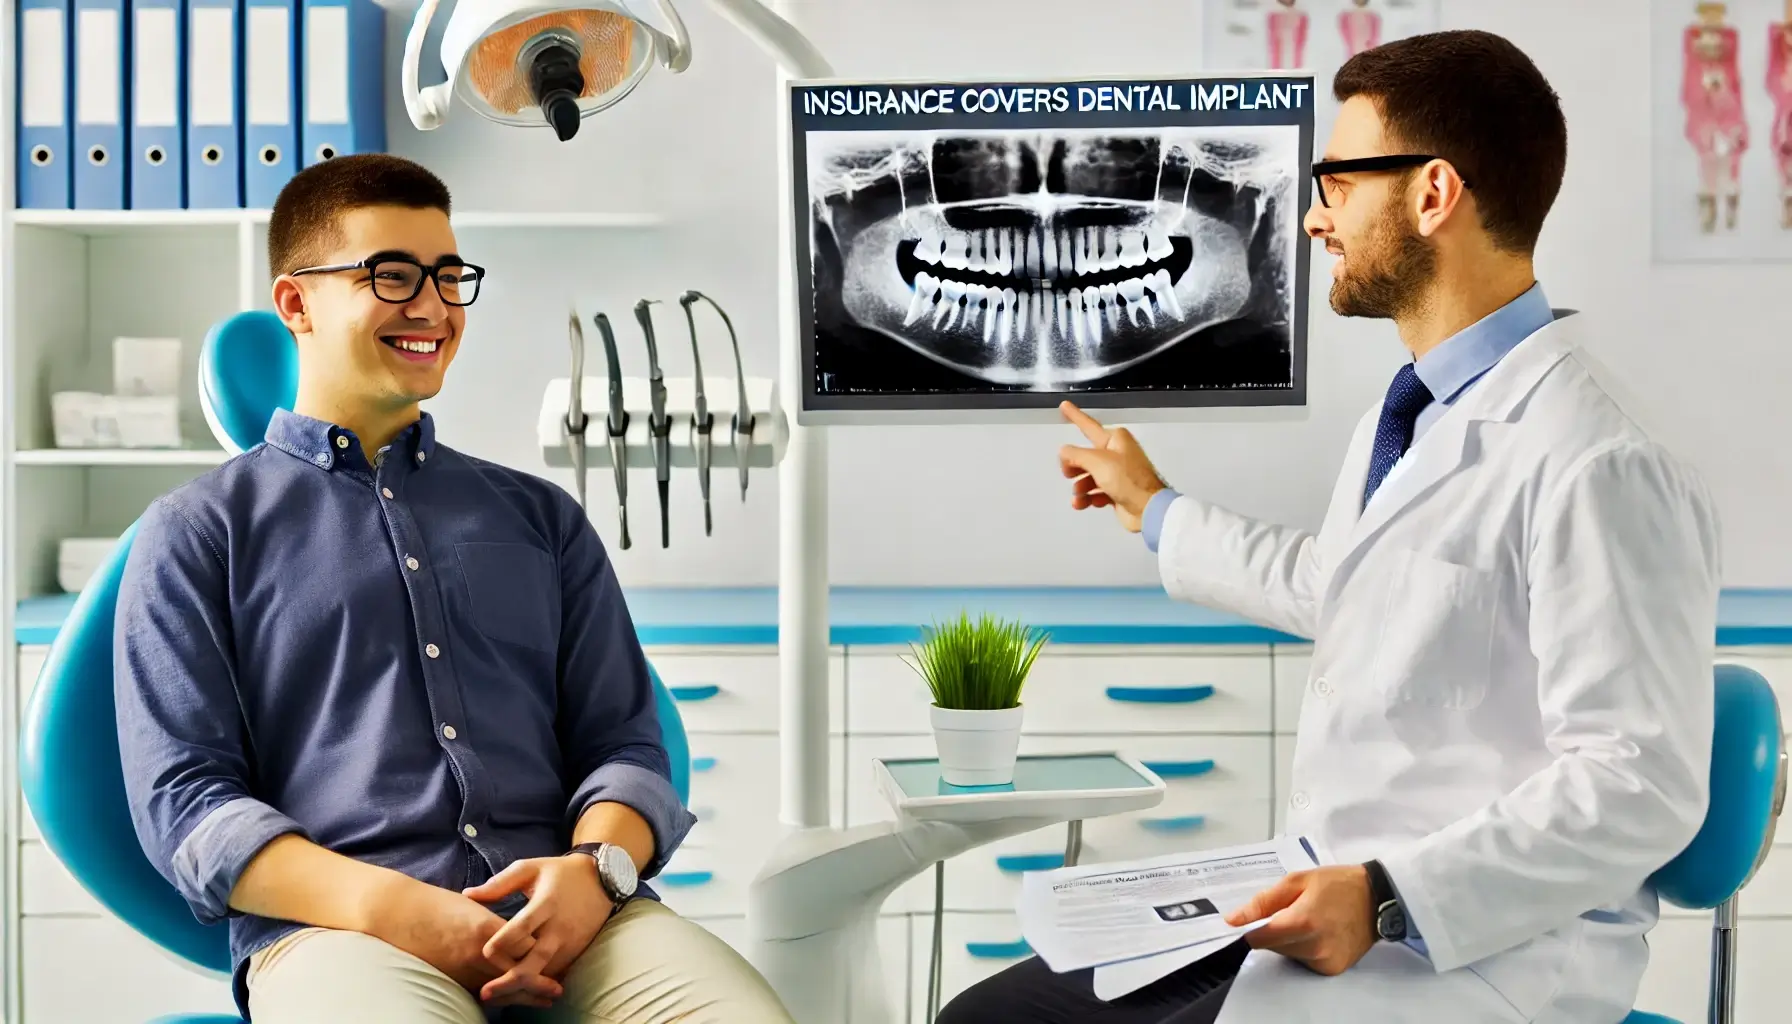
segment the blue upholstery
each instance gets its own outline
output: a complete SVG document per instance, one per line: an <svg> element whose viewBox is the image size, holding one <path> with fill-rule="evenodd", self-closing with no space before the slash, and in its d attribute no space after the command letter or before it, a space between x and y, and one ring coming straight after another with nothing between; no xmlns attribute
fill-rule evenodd
<svg viewBox="0 0 1792 1024"><path fill-rule="evenodd" d="M113 677L113 624L121 575L138 527L134 522L77 598L54 643L22 717L19 772L23 794L47 847L96 900L128 925L169 952L201 968L227 974L231 967L225 926L201 924L178 892L159 874L142 852L130 817L116 735ZM207 416L224 447L236 453L259 443L275 407L291 408L298 382L292 337L272 314L240 314L209 332L201 354L200 385L208 403ZM686 736L676 704L657 674L652 672L664 742L671 759L673 783L681 800L689 800L690 757ZM240 1024L234 1016L202 1014L162 1016L150 1024Z"/></svg>
<svg viewBox="0 0 1792 1024"><path fill-rule="evenodd" d="M298 358L293 336L273 312L259 310L239 313L215 325L206 335L200 356L198 389L202 411L219 442L231 453L242 452L261 442L275 408L292 409L298 389Z"/></svg>
<svg viewBox="0 0 1792 1024"><path fill-rule="evenodd" d="M1724 664L1715 667L1715 722L1710 783L1710 803L1703 826L1688 846L1650 879L1662 900L1686 909L1713 909L1739 893L1750 879L1769 848L1784 797L1782 767L1783 726L1777 700L1768 682L1756 672L1740 665ZM1623 1024L1680 1024L1669 1017L1636 1011Z"/></svg>

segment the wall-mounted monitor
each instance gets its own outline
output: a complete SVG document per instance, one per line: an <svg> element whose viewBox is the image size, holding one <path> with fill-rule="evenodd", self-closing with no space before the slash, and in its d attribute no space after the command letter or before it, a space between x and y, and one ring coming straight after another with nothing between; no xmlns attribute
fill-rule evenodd
<svg viewBox="0 0 1792 1024"><path fill-rule="evenodd" d="M1197 418L1200 410L1306 405L1309 244L1301 225L1313 188L1314 99L1311 75L1267 74L1158 79L998 81L796 81L787 87L798 330L806 375L798 419L809 424L1036 422L1055 419L1060 401L1147 418Z"/></svg>

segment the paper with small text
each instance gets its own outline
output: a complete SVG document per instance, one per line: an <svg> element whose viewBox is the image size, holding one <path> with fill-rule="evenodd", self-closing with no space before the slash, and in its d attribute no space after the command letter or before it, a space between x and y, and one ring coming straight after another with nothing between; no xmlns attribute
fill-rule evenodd
<svg viewBox="0 0 1792 1024"><path fill-rule="evenodd" d="M1017 912L1022 934L1034 951L1055 972L1109 967L1214 943L1206 955L1262 923L1236 927L1227 924L1224 916L1290 872L1312 868L1316 859L1309 844L1297 836L1219 849L1188 852L1135 861L1085 865L1023 875ZM1179 964L1173 956L1118 977L1122 985L1135 973L1146 975L1168 963L1170 971L1198 959L1198 954Z"/></svg>
<svg viewBox="0 0 1792 1024"><path fill-rule="evenodd" d="M1238 939L1238 935L1226 935L1183 948L1097 968L1093 973L1093 995L1104 1001L1112 1001L1152 984L1229 946ZM1304 843L1309 860L1301 865L1303 870L1319 866L1323 861L1310 839ZM1239 932L1252 930L1248 926Z"/></svg>

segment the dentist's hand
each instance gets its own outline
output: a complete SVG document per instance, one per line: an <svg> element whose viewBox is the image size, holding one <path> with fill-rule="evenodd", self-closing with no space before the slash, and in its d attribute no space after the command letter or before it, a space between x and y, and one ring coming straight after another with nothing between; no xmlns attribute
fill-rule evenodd
<svg viewBox="0 0 1792 1024"><path fill-rule="evenodd" d="M1251 947L1271 950L1298 961L1321 975L1338 975L1357 963L1377 941L1372 928L1373 906L1368 871L1361 865L1338 865L1290 873L1226 916L1226 923L1235 927L1268 918L1267 922L1244 936Z"/></svg>
<svg viewBox="0 0 1792 1024"><path fill-rule="evenodd" d="M1129 431L1123 427L1108 429L1067 400L1059 407L1066 420L1078 427L1093 447L1064 446L1060 452L1061 467L1065 476L1073 480L1072 508L1112 507L1122 526L1130 532L1140 532L1143 514L1152 497L1167 486Z"/></svg>

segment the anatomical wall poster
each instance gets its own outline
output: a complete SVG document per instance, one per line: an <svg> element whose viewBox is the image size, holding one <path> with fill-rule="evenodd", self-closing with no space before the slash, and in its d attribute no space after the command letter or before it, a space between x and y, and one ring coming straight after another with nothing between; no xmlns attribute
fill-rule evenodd
<svg viewBox="0 0 1792 1024"><path fill-rule="evenodd" d="M1183 79L996 82L794 83L789 91L798 320L807 375L800 418L814 423L1038 421L1067 396L1087 407L1134 410L1305 404L1307 248L1299 223L1311 192L1312 78L1293 75Z"/></svg>
<svg viewBox="0 0 1792 1024"><path fill-rule="evenodd" d="M1438 29L1438 0L1204 0L1204 47L1208 71L1310 69L1321 76L1320 89L1329 91L1329 76L1349 57L1385 42Z"/></svg>
<svg viewBox="0 0 1792 1024"><path fill-rule="evenodd" d="M1792 261L1792 0L1730 0L1722 3L1691 0L1653 0L1652 204L1654 256L1661 262L1726 261Z"/></svg>

